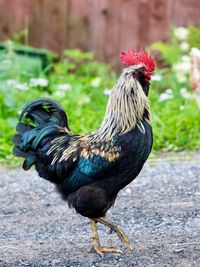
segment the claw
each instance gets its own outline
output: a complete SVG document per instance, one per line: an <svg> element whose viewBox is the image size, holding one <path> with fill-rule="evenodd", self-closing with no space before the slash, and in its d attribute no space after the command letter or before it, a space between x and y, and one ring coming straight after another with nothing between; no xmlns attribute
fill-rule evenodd
<svg viewBox="0 0 200 267"><path fill-rule="evenodd" d="M115 253L120 254L118 253L123 253L122 250L119 249L115 247L102 247L100 244L97 228L97 223L93 220L91 220L91 223L93 235L92 240L93 238L92 244L92 248L91 246L90 252L95 252L102 257L104 257L104 253Z"/></svg>
<svg viewBox="0 0 200 267"><path fill-rule="evenodd" d="M113 232L115 232L121 240L125 245L128 250L131 251L132 249L132 248L127 237L123 231L120 225L116 226L111 223L104 218L98 218L96 219L95 220L95 221L100 223L110 228L110 235Z"/></svg>
<svg viewBox="0 0 200 267"><path fill-rule="evenodd" d="M97 222L101 223L105 225L110 228L110 234L113 232L117 233L118 236L125 245L131 252L132 248L129 242L127 237L120 226L116 226L107 221L103 218L101 218L97 219L91 220L92 231L93 233L92 240L93 238L92 246L90 252L95 252L102 257L104 257L104 253L115 253L120 254L118 253L123 253L123 251L115 247L103 247L101 246L97 229Z"/></svg>
<svg viewBox="0 0 200 267"><path fill-rule="evenodd" d="M100 248L100 246L94 245L93 244L90 250L90 253L95 252L103 258L104 257L104 253L103 252Z"/></svg>
<svg viewBox="0 0 200 267"><path fill-rule="evenodd" d="M122 254L123 252L123 251L115 247L103 247L96 245L92 245L90 252L95 252L101 256L102 258L104 257L104 253L113 253Z"/></svg>

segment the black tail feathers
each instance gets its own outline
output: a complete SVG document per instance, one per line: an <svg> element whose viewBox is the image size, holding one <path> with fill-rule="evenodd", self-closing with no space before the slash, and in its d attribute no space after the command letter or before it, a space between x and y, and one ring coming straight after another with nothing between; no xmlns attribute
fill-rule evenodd
<svg viewBox="0 0 200 267"><path fill-rule="evenodd" d="M33 165L35 164L38 159L38 147L42 140L46 139L47 141L51 141L53 136L59 135L58 127L65 127L70 131L68 126L67 117L62 107L55 101L51 99L45 98L39 98L32 101L24 107L20 116L19 121L16 127L17 133L13 138L14 146L13 153L17 156L25 158L23 165L23 169L27 170ZM29 119L31 120L30 124L21 122L24 119Z"/></svg>
<svg viewBox="0 0 200 267"><path fill-rule="evenodd" d="M69 130L66 114L64 110L57 102L52 99L48 98L37 98L25 106L20 116L19 121L21 121L25 116L25 118L29 118L35 122L36 126L45 124L51 122L58 126L65 127Z"/></svg>

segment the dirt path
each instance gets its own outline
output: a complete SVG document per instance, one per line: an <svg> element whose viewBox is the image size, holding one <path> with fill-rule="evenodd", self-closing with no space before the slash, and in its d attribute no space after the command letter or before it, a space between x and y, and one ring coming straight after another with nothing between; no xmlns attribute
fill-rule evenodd
<svg viewBox="0 0 200 267"><path fill-rule="evenodd" d="M149 161L138 178L120 193L115 205L108 214L109 218L116 223L120 223L129 237L133 247L133 252L120 255L105 255L103 259L97 255L89 253L91 231L88 219L78 216L74 211L69 209L66 203L62 201L55 191L52 185L38 177L34 171L26 172L19 170L10 170L0 167L0 266L36 266L69 266L73 267L118 266L164 267L165 266L196 267L200 266L200 154L196 154L190 159L175 158L168 159L164 156L159 159ZM106 228L99 226L102 244L119 245L121 249L124 249L115 234L109 235Z"/></svg>

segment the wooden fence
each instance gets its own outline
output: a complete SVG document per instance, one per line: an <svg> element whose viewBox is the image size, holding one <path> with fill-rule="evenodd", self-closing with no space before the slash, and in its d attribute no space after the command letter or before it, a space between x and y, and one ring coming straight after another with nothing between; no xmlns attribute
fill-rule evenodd
<svg viewBox="0 0 200 267"><path fill-rule="evenodd" d="M93 51L98 58L107 61L115 62L118 58L119 51L131 47L144 47L156 40L167 40L169 33L169 29L171 25L180 26L184 26L188 24L192 24L196 25L200 23L200 0L0 0L0 42L13 36L13 34L22 31L27 25L29 29L28 43L36 47L44 47L60 53L66 48L79 48Z"/></svg>

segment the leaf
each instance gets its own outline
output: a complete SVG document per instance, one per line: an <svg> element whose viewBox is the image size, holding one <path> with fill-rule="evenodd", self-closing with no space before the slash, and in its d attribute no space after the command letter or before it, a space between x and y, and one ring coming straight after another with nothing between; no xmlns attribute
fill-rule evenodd
<svg viewBox="0 0 200 267"><path fill-rule="evenodd" d="M64 51L64 55L73 60L77 62L80 62L84 60L91 60L95 57L94 56L92 53L88 52L85 53L78 49L74 49L72 50L66 50Z"/></svg>
<svg viewBox="0 0 200 267"><path fill-rule="evenodd" d="M174 63L178 62L181 56L180 49L174 45L161 42L156 42L150 47L153 49L158 50L161 54L162 57L168 64L173 65Z"/></svg>
<svg viewBox="0 0 200 267"><path fill-rule="evenodd" d="M195 27L191 25L188 27L189 31L188 42L190 46L191 47L195 47L200 49L200 28Z"/></svg>

